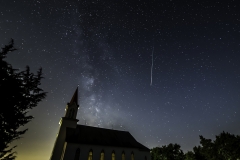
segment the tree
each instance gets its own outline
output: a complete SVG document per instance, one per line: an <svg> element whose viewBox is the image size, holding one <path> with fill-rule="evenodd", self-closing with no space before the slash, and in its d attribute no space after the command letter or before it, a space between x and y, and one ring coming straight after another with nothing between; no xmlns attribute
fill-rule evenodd
<svg viewBox="0 0 240 160"><path fill-rule="evenodd" d="M205 156L202 152L202 147L198 146L197 148L196 145L193 149L195 160L207 160Z"/></svg>
<svg viewBox="0 0 240 160"><path fill-rule="evenodd" d="M240 136L236 136L232 134L223 132L220 135L216 136L216 140L214 141L210 140L212 139L207 139L202 136L200 136L200 143L202 146L200 147L201 153L206 159L211 160L240 160Z"/></svg>
<svg viewBox="0 0 240 160"><path fill-rule="evenodd" d="M0 53L0 88L1 96L0 119L0 160L10 160L15 159L15 152L12 150L17 146L9 147L12 141L19 139L28 129L20 130L19 131L19 127L23 126L33 119L34 116L28 115L29 110L37 106L38 102L45 98L46 94L42 89L38 87L41 83L40 82L42 78L42 70L41 68L38 70L36 75L30 72L29 66L27 66L25 71L20 71L14 68L8 63L4 59L8 53L16 50L14 47L14 42L12 39L9 44L2 48L2 50Z"/></svg>
<svg viewBox="0 0 240 160"><path fill-rule="evenodd" d="M192 151L187 151L189 152L185 153L185 160L196 160L195 155Z"/></svg>
<svg viewBox="0 0 240 160"><path fill-rule="evenodd" d="M152 149L151 150L151 159L154 160L184 160L184 154L182 150L180 148L182 147L178 144L174 144L170 143L169 145L165 146L165 145L161 147L156 147Z"/></svg>

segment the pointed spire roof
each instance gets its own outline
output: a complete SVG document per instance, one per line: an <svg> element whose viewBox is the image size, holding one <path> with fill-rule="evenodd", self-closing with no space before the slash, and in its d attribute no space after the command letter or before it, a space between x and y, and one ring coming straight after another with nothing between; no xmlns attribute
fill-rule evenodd
<svg viewBox="0 0 240 160"><path fill-rule="evenodd" d="M76 89L72 98L70 102L71 105L74 101L76 104L77 106L78 104L78 86L77 89Z"/></svg>

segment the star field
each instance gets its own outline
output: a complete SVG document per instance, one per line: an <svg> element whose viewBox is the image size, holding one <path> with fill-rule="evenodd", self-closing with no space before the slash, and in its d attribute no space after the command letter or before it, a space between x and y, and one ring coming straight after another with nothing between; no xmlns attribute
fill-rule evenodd
<svg viewBox="0 0 240 160"><path fill-rule="evenodd" d="M80 107L78 113L79 124L83 124L129 131L138 141L150 148L171 143L179 143L184 151L191 150L194 146L199 145L199 135L212 139L221 132L224 131L239 135L240 109L240 5L235 0L222 1L215 0L211 1L186 1L167 0L159 1L125 1L73 0L65 1L27 0L19 1L10 0L0 3L0 46L7 44L12 37L15 41L15 46L18 50L8 55L7 61L21 70L28 64L33 72L42 66L45 79L42 82L42 88L48 92L47 97L30 113L36 118L26 126L29 130L22 139L15 142L18 146L16 150L18 153L17 160L39 159L49 159L58 130L60 118L65 114L65 108L77 86L79 86L79 97ZM153 62L152 75L151 77L151 66Z"/></svg>

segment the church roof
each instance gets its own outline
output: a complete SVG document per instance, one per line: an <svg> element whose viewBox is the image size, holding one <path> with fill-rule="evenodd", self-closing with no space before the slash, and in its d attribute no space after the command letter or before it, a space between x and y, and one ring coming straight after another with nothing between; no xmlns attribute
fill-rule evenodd
<svg viewBox="0 0 240 160"><path fill-rule="evenodd" d="M132 135L129 132L110 129L101 128L89 126L81 125L77 125L77 127L75 128L67 128L66 133L66 142L73 143L77 143L94 145L111 146L119 147L136 148L143 150L149 151L149 149L140 143L136 141Z"/></svg>

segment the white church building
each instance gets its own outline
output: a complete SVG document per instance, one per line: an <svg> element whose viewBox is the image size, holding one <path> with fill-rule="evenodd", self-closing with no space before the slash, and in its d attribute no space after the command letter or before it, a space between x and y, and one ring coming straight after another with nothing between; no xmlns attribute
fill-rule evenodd
<svg viewBox="0 0 240 160"><path fill-rule="evenodd" d="M71 103L67 103L65 116L61 118L60 123L60 128L55 142L50 160L150 160L150 150L146 147L140 143L136 141L134 137L128 132L124 131L94 127L85 125L81 125L77 124L78 120L76 119L79 106L78 103L78 90L77 88L70 102Z"/></svg>

